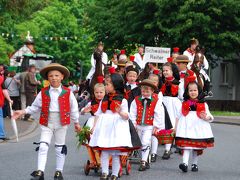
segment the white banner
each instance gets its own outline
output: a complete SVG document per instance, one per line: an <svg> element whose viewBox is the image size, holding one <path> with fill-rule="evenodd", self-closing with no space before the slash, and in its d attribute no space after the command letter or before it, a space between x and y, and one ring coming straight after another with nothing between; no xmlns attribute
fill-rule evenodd
<svg viewBox="0 0 240 180"><path fill-rule="evenodd" d="M170 55L171 49L170 48L154 47L149 47L147 46L145 47L144 60L146 62L163 63L167 62L167 58L171 56Z"/></svg>

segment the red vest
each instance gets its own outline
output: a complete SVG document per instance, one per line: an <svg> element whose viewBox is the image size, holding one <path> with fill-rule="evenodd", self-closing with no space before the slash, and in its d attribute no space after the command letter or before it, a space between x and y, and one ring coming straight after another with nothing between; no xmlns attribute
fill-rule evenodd
<svg viewBox="0 0 240 180"><path fill-rule="evenodd" d="M100 100L94 99L91 103L91 112L93 116L97 111L99 107L100 101Z"/></svg>
<svg viewBox="0 0 240 180"><path fill-rule="evenodd" d="M170 82L167 82L163 84L161 88L161 91L164 96L168 95L169 96L173 97L177 97L178 93L179 86ZM166 88L167 83L169 83L171 87L171 92L166 92L167 89Z"/></svg>
<svg viewBox="0 0 240 180"><path fill-rule="evenodd" d="M60 114L60 119L62 126L70 124L70 100L69 102L70 96L70 89L63 86L62 87L62 91L58 98ZM48 122L49 110L50 102L49 87L45 87L47 88L42 88L41 92L42 96L42 108L40 118L40 122L39 122L41 125L48 126Z"/></svg>
<svg viewBox="0 0 240 180"><path fill-rule="evenodd" d="M182 103L182 114L185 116L187 116L190 110L190 106L189 102L185 101ZM196 109L197 116L200 118L200 113L202 112L206 112L205 105L205 103L196 103L197 106Z"/></svg>
<svg viewBox="0 0 240 180"><path fill-rule="evenodd" d="M2 87L3 82L4 84L4 77L0 75L0 108L3 107L4 103L4 97Z"/></svg>
<svg viewBox="0 0 240 180"><path fill-rule="evenodd" d="M143 124L152 126L153 125L154 115L154 110L158 100L158 95L154 93L152 96L151 102L149 106L146 107L146 109L145 113L144 122L142 122L143 110L142 100L140 96L135 97L135 99L137 107L137 117L136 121L138 125L142 125Z"/></svg>

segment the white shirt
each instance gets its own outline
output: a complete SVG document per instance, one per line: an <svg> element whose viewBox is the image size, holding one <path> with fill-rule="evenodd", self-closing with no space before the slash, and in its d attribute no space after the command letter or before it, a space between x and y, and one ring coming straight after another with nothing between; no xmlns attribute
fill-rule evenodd
<svg viewBox="0 0 240 180"><path fill-rule="evenodd" d="M127 81L126 86L130 85L131 86L131 90L137 87L136 83L134 84L129 84Z"/></svg>
<svg viewBox="0 0 240 180"><path fill-rule="evenodd" d="M95 71L96 61L94 58L93 54L92 53L91 60L91 68L86 78L87 79L91 79ZM106 53L104 52L102 52L102 63L106 64L107 66L108 58L108 57ZM104 69L104 65L102 65L102 71Z"/></svg>
<svg viewBox="0 0 240 180"><path fill-rule="evenodd" d="M50 86L49 92L50 98L49 112L60 112L58 100L58 98L62 91L62 87L54 88ZM72 92L70 92L69 103L70 101L70 117L75 123L79 122L79 116L78 105L77 101ZM28 106L25 110L26 113L29 114L33 114L41 111L42 105L42 96L40 91L37 96L31 106Z"/></svg>
<svg viewBox="0 0 240 180"><path fill-rule="evenodd" d="M157 103L154 110L154 115L153 126L156 127L161 130L164 129L165 129L165 117L164 108L162 104L162 101L157 101ZM138 124L136 122L138 112L137 111L137 105L135 99L134 100L131 104L129 116L129 119L132 120L132 121L134 125ZM152 97L147 97L150 98ZM144 98L143 96L142 98Z"/></svg>
<svg viewBox="0 0 240 180"><path fill-rule="evenodd" d="M141 58L143 57L138 53L136 53L135 55L134 53L135 59L134 60L139 66L143 71L144 68L146 63L143 59L145 58Z"/></svg>

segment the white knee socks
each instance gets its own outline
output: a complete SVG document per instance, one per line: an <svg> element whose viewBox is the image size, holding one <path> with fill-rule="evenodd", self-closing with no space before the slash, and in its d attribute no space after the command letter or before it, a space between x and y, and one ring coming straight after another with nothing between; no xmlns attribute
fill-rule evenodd
<svg viewBox="0 0 240 180"><path fill-rule="evenodd" d="M190 153L192 151L188 149L185 149L183 153L183 164L184 162L187 166L188 165Z"/></svg>
<svg viewBox="0 0 240 180"><path fill-rule="evenodd" d="M193 149L192 154L192 164L196 164L197 166L198 160L198 156L197 151L194 151Z"/></svg>
<svg viewBox="0 0 240 180"><path fill-rule="evenodd" d="M190 154L192 151L192 164L196 164L197 166L198 160L198 156L197 151L192 150L188 149L185 149L183 155L183 163L184 163L188 165Z"/></svg>
<svg viewBox="0 0 240 180"><path fill-rule="evenodd" d="M106 173L108 176L109 172L109 153L105 151L102 151L101 155L101 159L102 173Z"/></svg>
<svg viewBox="0 0 240 180"><path fill-rule="evenodd" d="M114 175L118 177L118 175L120 168L120 159L119 155L113 155L112 158L112 175Z"/></svg>
<svg viewBox="0 0 240 180"><path fill-rule="evenodd" d="M46 143L40 143L38 155L38 170L40 170L44 172L47 160L47 155L49 147L48 146Z"/></svg>
<svg viewBox="0 0 240 180"><path fill-rule="evenodd" d="M152 136L152 140L151 149L151 154L157 154L158 144L158 139L154 136Z"/></svg>
<svg viewBox="0 0 240 180"><path fill-rule="evenodd" d="M171 147L172 144L165 144L165 149L166 151L170 151Z"/></svg>
<svg viewBox="0 0 240 180"><path fill-rule="evenodd" d="M61 153L62 149L61 145L60 147L55 147L56 157L56 169L57 171L61 171L62 173L64 165L65 161L65 159L66 155Z"/></svg>
<svg viewBox="0 0 240 180"><path fill-rule="evenodd" d="M109 153L105 151L102 151L101 155L101 159L102 173L106 173L108 176L109 172ZM112 155L112 175L114 175L118 177L118 175L120 168L120 156L118 155Z"/></svg>

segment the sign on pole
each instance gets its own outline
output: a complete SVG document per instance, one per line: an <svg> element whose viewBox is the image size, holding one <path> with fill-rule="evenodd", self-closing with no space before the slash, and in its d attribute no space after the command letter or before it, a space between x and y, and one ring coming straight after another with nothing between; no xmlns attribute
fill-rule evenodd
<svg viewBox="0 0 240 180"><path fill-rule="evenodd" d="M149 47L147 46L145 47L144 60L146 62L163 63L167 62L167 58L170 57L170 53L171 49L170 48L154 47Z"/></svg>

